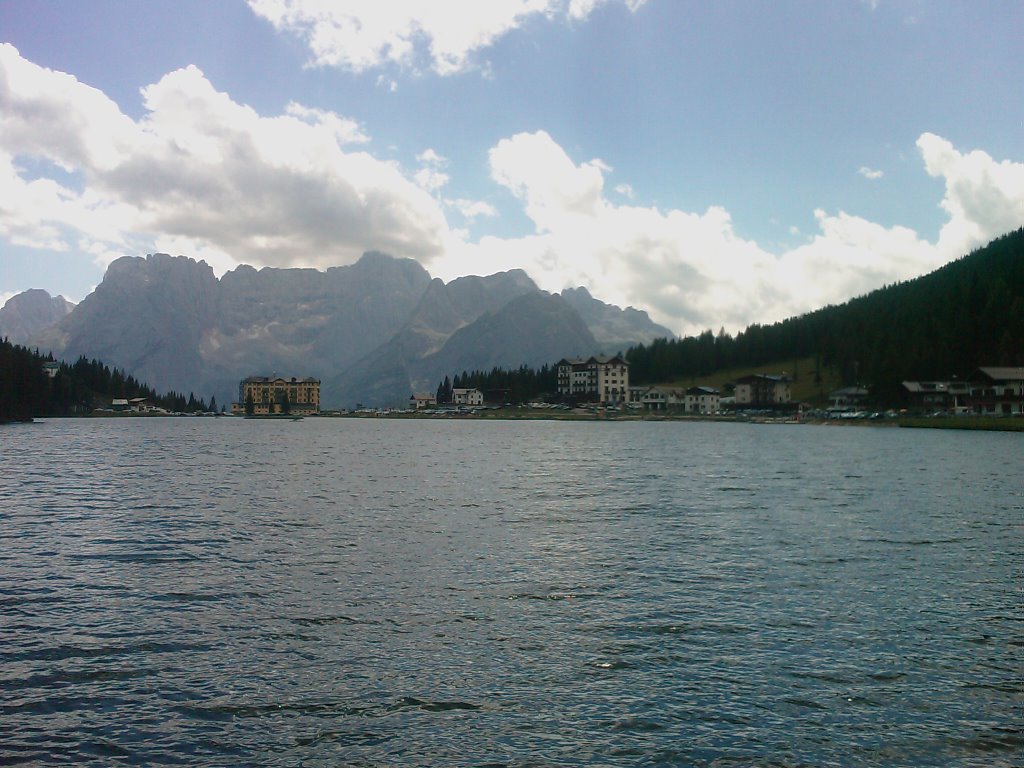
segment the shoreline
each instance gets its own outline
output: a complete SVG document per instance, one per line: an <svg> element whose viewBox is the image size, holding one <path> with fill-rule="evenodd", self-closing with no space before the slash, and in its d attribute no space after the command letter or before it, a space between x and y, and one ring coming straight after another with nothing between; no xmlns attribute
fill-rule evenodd
<svg viewBox="0 0 1024 768"><path fill-rule="evenodd" d="M313 418L411 419L416 420L446 419L526 421L659 422L707 422L763 425L768 424L802 425L834 427L911 428L948 429L972 431L991 431L1024 432L1024 418L993 416L906 417L884 419L797 419L792 416L756 416L752 417L679 414L584 413L569 411L551 412L545 409L527 409L505 408L492 411L474 411L466 413L370 412L362 413L324 412Z"/></svg>
<svg viewBox="0 0 1024 768"><path fill-rule="evenodd" d="M107 412L34 417L29 419L0 422L0 426L8 424L29 424L41 419L117 419L188 418L269 421L298 421L306 418L323 419L456 420L611 422L706 422L760 425L798 425L803 426L935 429L969 431L1024 432L1024 418L1005 416L904 417L883 419L796 419L792 415L776 416L751 416L633 413L574 411L556 411L545 409L500 408L495 410L477 410L466 412L440 412L428 413L403 411L359 412L326 411L301 417L286 416L247 418L230 414L112 413Z"/></svg>

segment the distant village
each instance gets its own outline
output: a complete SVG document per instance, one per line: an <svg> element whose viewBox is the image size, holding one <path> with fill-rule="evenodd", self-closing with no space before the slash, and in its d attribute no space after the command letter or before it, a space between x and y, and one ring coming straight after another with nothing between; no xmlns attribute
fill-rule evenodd
<svg viewBox="0 0 1024 768"><path fill-rule="evenodd" d="M859 386L846 387L830 392L826 408L815 407L793 400L791 379L784 373L761 373L740 377L721 390L700 384L683 389L658 385L638 386L630 385L629 364L622 356L593 356L561 360L557 363L557 392L536 407L603 409L607 411L671 414L709 417L733 414L766 413L782 416L806 416L841 419L879 417L885 414L869 410L870 390ZM966 381L905 381L906 411L923 414L1024 416L1024 367L981 367ZM320 414L320 381L314 378L250 376L239 383L239 400L231 405L233 415L262 416L286 415L301 416ZM425 413L456 410L462 412L508 405L506 390L484 391L474 388L452 388L439 402L438 393L412 393L404 411ZM128 400L118 405L130 409L144 408L146 404Z"/></svg>

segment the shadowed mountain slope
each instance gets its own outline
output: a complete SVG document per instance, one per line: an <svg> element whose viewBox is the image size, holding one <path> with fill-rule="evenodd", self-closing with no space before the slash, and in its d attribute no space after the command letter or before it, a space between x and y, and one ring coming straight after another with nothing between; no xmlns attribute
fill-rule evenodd
<svg viewBox="0 0 1024 768"><path fill-rule="evenodd" d="M236 398L238 381L248 375L314 376L323 380L323 406L404 404L413 389L435 388L437 378L460 369L553 362L563 356L601 351L602 344L569 300L542 292L523 270L516 270L483 277L463 277L447 283L432 278L416 261L367 252L356 264L325 270L239 267L218 280L207 263L161 254L113 261L99 287L59 323L37 333L32 340L63 359L96 358L123 369L160 391L192 391L214 396L223 404ZM639 312L609 307L587 295L572 297L616 350L666 332Z"/></svg>

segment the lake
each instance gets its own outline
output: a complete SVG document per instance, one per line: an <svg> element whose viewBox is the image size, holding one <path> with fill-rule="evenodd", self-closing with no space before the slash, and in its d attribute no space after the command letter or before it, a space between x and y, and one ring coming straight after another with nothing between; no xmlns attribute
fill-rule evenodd
<svg viewBox="0 0 1024 768"><path fill-rule="evenodd" d="M1018 766L1022 764L1024 437L1019 434L847 427L703 423L310 419L299 422L195 419L59 419L0 428L0 764L76 761L98 765L635 766Z"/></svg>

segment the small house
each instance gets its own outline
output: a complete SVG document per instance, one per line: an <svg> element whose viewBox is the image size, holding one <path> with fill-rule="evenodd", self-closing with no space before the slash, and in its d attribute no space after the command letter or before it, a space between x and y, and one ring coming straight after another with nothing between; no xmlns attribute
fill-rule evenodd
<svg viewBox="0 0 1024 768"><path fill-rule="evenodd" d="M414 410L421 410L436 406L437 403L435 394L425 393L414 393L410 396L409 407Z"/></svg>
<svg viewBox="0 0 1024 768"><path fill-rule="evenodd" d="M695 386L689 388L685 394L685 410L687 413L706 414L712 414L717 413L720 409L720 402L721 398L718 390L712 387L704 386Z"/></svg>
<svg viewBox="0 0 1024 768"><path fill-rule="evenodd" d="M1024 367L981 367L972 375L968 402L970 409L979 414L1006 415L1024 415Z"/></svg>
<svg viewBox="0 0 1024 768"><path fill-rule="evenodd" d="M967 382L955 381L903 381L902 385L907 395L909 403L912 408L932 411L937 410L949 410L954 411L965 406L972 389Z"/></svg>
<svg viewBox="0 0 1024 768"><path fill-rule="evenodd" d="M452 402L454 405L477 406L482 406L484 401L483 393L479 389L471 388L454 388L452 391Z"/></svg>
<svg viewBox="0 0 1024 768"><path fill-rule="evenodd" d="M829 395L830 411L841 411L856 410L862 406L867 400L869 393L867 389L854 386L833 390Z"/></svg>

